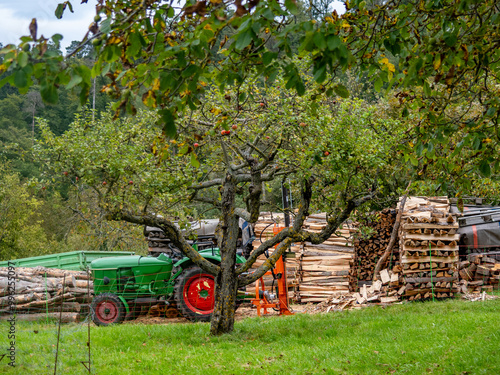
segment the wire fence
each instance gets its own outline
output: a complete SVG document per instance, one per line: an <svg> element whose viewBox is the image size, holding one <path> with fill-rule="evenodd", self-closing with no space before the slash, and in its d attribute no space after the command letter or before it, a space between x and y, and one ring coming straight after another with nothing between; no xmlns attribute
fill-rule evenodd
<svg viewBox="0 0 500 375"><path fill-rule="evenodd" d="M4 366L20 366L24 373L30 373L30 369L39 369L42 363L48 374L93 374L91 326L105 326L135 319L141 315L171 318L182 316L191 320L209 321L214 308L215 280L213 276L193 266L182 269L173 269L171 262L153 261L140 267L132 265L122 267L117 264L106 268L96 269L91 273L87 271L70 271L40 267L28 268L10 266L0 268L0 374Z"/></svg>

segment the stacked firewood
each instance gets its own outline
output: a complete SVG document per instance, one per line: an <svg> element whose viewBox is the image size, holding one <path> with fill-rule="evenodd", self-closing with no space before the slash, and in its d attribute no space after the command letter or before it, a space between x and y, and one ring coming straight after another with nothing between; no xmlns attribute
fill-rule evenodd
<svg viewBox="0 0 500 375"><path fill-rule="evenodd" d="M353 254L352 239L354 228L345 225L323 243L316 245L309 243L296 243L291 246L286 262L289 298L296 302L320 302L333 295L338 295L347 293L349 289L348 275L349 271L349 264ZM283 226L284 219L283 214L269 213L264 213L260 218L254 229L256 239L253 245L255 250L264 241L274 236L274 226ZM303 226L306 230L318 233L326 226L326 214L316 214L308 217ZM263 278L266 288L277 284L272 275L268 275ZM266 254L262 254L253 265L253 270L264 263L267 258ZM247 292L252 292L256 289L253 284L247 287Z"/></svg>
<svg viewBox="0 0 500 375"><path fill-rule="evenodd" d="M150 255L156 256L162 253L166 253L170 254L171 252L169 245L172 242L168 239L167 239L163 231L162 231L157 228L151 228L151 230L146 233L146 240L148 244L148 250Z"/></svg>
<svg viewBox="0 0 500 375"><path fill-rule="evenodd" d="M500 289L500 252L491 252L487 253L474 253L467 255L467 260L460 262L458 266L460 277L462 281L461 286L461 292L478 293L482 291L491 292L491 291Z"/></svg>
<svg viewBox="0 0 500 375"><path fill-rule="evenodd" d="M296 272L294 300L301 303L312 302L320 302L330 297L349 293L349 270L354 251L352 242L355 229L352 225L344 224L322 244L313 244L309 242L305 242L299 252L296 253L296 258L299 264L299 272ZM315 214L309 216L305 222L303 227L308 231L318 233L322 231L327 225L326 214Z"/></svg>
<svg viewBox="0 0 500 375"><path fill-rule="evenodd" d="M381 211L373 213L367 216L365 220L358 225L367 227L373 231L373 235L368 238L356 238L354 241L354 256L351 263L350 274L350 289L355 291L364 284L373 280L373 273L378 260L382 255L386 249L389 243L396 216L395 210L385 209ZM392 250L392 254L382 266L382 268L391 268L399 263L399 248L396 242Z"/></svg>
<svg viewBox="0 0 500 375"><path fill-rule="evenodd" d="M458 243L459 237L457 233L458 225L455 215L450 213L450 206L447 197L436 197L432 198L418 197L409 197L405 203L400 234L400 257L403 270L405 287L404 296L411 300L425 299L434 297L439 298L452 297L459 287L458 282Z"/></svg>
<svg viewBox="0 0 500 375"><path fill-rule="evenodd" d="M64 311L64 321L77 321L79 313L82 312L83 305L91 302L93 291L92 282L87 272L52 269L43 267L27 268L13 268L0 267L0 315L6 315L15 311L19 319L23 319L23 314L37 314L42 318L49 316L57 317ZM25 319L32 320L33 316Z"/></svg>

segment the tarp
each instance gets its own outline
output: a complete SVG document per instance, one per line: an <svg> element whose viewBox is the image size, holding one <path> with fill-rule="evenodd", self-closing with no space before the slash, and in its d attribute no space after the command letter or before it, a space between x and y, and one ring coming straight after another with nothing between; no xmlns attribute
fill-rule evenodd
<svg viewBox="0 0 500 375"><path fill-rule="evenodd" d="M496 222L485 223L474 225L470 225L463 227L459 228L459 232L461 235L461 244L471 248L498 247L500 247L500 221Z"/></svg>
<svg viewBox="0 0 500 375"><path fill-rule="evenodd" d="M459 223L460 227L458 231L461 235L460 244L469 248L475 248L473 249L492 247L500 247L500 207L482 206L474 206L465 206L462 214L463 216L459 218ZM460 212L456 206L451 206L451 212L456 213Z"/></svg>

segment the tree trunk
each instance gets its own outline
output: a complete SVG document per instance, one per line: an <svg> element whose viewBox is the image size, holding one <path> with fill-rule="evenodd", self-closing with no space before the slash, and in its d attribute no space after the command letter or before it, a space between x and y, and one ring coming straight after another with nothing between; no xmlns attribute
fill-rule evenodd
<svg viewBox="0 0 500 375"><path fill-rule="evenodd" d="M234 214L235 194L235 184L231 175L228 174L223 184L222 201L222 215L221 238L219 242L221 258L220 272L216 275L215 302L211 323L211 335L217 335L232 332L234 328L234 324L236 300L238 282L235 270L236 258L236 249L238 234L238 217Z"/></svg>

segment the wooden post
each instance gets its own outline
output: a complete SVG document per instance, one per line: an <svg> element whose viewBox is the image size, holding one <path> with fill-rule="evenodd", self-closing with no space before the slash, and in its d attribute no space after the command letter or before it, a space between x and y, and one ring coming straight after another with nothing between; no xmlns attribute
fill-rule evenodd
<svg viewBox="0 0 500 375"><path fill-rule="evenodd" d="M405 203L408 195L408 191L411 185L411 180L407 188L400 205L400 208L397 214L396 219L389 243L384 253L378 261L374 270L373 281L375 281L383 265L389 256L393 247L396 242L398 235L399 228L401 220L402 214L404 210Z"/></svg>

